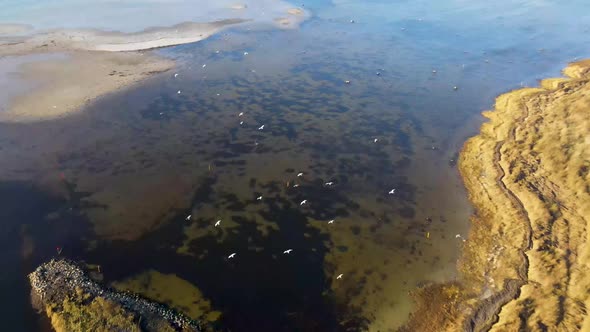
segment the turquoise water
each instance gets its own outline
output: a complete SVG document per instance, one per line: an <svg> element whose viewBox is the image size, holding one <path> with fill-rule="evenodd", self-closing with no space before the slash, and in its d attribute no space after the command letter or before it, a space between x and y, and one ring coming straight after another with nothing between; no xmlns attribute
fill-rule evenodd
<svg viewBox="0 0 590 332"><path fill-rule="evenodd" d="M0 124L0 178L2 259L2 289L7 295L1 304L13 331L37 330L37 319L28 309L25 275L40 262L56 255L55 246L63 247L63 256L102 265L106 282L119 281L152 269L177 276L198 287L223 318L209 325L226 331L322 331L393 330L402 323L412 308L408 292L427 282L456 279L455 265L461 245L454 234L466 234L471 211L455 168L456 155L465 139L476 132L482 120L480 111L491 108L496 94L526 85L535 85L538 79L557 75L568 62L588 55L589 5L583 1L564 3L548 1L451 1L434 3L427 1L366 1L332 2L314 1L304 4L315 15L297 31L262 31L232 30L200 43L159 50L159 54L177 59L179 67L137 87L101 98L84 112L61 120L26 125ZM236 261L225 259L232 252L238 252ZM295 249L290 257L281 253L287 248ZM222 228L211 226L221 218Z"/></svg>

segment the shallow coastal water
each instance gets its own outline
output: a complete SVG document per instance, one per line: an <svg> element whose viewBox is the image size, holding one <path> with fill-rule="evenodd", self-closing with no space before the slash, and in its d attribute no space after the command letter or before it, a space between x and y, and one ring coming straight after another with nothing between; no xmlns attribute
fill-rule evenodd
<svg viewBox="0 0 590 332"><path fill-rule="evenodd" d="M144 287L146 296L158 297L158 292L201 294L192 307L188 299L155 298L197 316L208 310L222 313L203 316L212 326L237 331L283 331L388 330L401 325L412 308L408 293L425 282L455 279L455 264L462 241L454 236L466 232L470 210L453 162L464 139L478 129L480 111L491 106L496 94L522 85L535 85L535 79L556 74L564 63L585 54L588 25L568 18L588 6L581 2L559 5L547 2L524 1L517 7L480 2L450 2L434 5L424 2L390 4L381 2L319 2L305 3L315 16L296 31L261 31L231 30L206 41L157 51L180 62L174 73L165 73L133 89L101 98L84 112L59 120L28 124L0 124L0 173L5 225L3 271L2 287L19 302L2 302L2 307L13 315L12 330L31 330L35 324L29 315L24 274L62 248L61 255L101 265L106 281L136 289ZM238 255L230 261L226 257L234 251ZM220 228L212 225L222 219Z"/></svg>
<svg viewBox="0 0 590 332"><path fill-rule="evenodd" d="M22 32L27 33L57 29L97 29L103 31L115 31L129 33L138 32L146 29L158 27L166 27L186 22L209 22L231 18L237 18L254 21L264 24L272 24L277 14L286 15L288 9L293 7L288 2L267 0L246 1L219 0L215 1L199 0L155 0L148 1L128 0L118 1L102 0L98 1L70 0L48 1L44 2L23 0L7 0L0 3L0 27L4 24L18 24L32 27Z"/></svg>

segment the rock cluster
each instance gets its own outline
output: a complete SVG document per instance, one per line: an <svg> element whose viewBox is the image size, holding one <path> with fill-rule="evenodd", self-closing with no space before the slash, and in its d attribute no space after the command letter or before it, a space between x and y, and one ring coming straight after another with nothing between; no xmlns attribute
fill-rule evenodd
<svg viewBox="0 0 590 332"><path fill-rule="evenodd" d="M41 265L33 272L29 276L32 291L44 304L53 303L62 303L65 298L74 295L77 290L82 292L92 298L97 297L102 297L120 305L125 309L145 319L164 320L176 328L183 331L201 331L198 323L183 315L174 311L163 305L146 299L132 293L126 292L120 292L104 288L94 281L89 278L79 266L72 262L64 259L56 260L54 259Z"/></svg>

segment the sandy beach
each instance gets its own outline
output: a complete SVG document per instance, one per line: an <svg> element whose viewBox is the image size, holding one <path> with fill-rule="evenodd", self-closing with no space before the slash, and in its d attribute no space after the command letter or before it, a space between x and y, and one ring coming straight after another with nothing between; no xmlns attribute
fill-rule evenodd
<svg viewBox="0 0 590 332"><path fill-rule="evenodd" d="M428 323L421 321L419 310L408 328L415 330L428 331L443 330L432 326L444 326L447 331L463 330L468 331L557 331L590 330L586 309L590 303L587 291L590 285L586 277L589 271L588 232L590 209L590 153L588 149L590 126L590 60L570 64L563 72L566 78L544 79L539 88L524 88L501 95L497 98L494 110L483 113L490 120L482 126L480 134L467 141L460 156L460 170L477 214L473 216L469 239L465 243L460 268L463 277L460 284L438 285L422 290L418 297L425 311L434 311Z"/></svg>
<svg viewBox="0 0 590 332"><path fill-rule="evenodd" d="M164 47L201 41L226 28L242 24L267 25L277 28L295 28L309 16L307 12L283 2L276 2L268 9L271 20L262 12L259 19L254 15L258 7L241 4L230 6L219 4L220 8L204 9L227 18L210 22L181 22L169 26L147 27L138 31L115 31L96 29L49 29L41 30L24 23L0 23L0 76L14 76L20 78L20 84L28 86L25 93L16 94L11 80L0 80L0 90L8 91L0 94L0 122L26 122L52 119L81 110L87 103L102 95L119 90L174 67L173 61L152 55L148 50ZM63 59L58 60L39 57L15 60L32 54L60 55Z"/></svg>

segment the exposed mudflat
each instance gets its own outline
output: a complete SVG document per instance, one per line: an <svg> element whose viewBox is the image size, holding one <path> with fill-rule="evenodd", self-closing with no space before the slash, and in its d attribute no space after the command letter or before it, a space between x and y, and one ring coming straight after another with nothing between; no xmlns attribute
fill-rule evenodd
<svg viewBox="0 0 590 332"><path fill-rule="evenodd" d="M80 111L84 105L100 96L116 91L171 68L175 65L171 60L141 53L140 51L201 41L227 28L248 23L249 27L290 29L295 28L310 16L308 12L282 1L233 4L222 2L212 4L181 1L172 4L152 3L130 6L110 6L101 3L87 4L73 0L62 4L32 6L25 4L4 4L0 5L0 28L0 90L12 93L0 93L0 122L27 122L52 119ZM27 88L11 89L12 82L4 84L1 79L5 71L5 67L13 74L22 78L20 83ZM31 55L66 54L66 60L48 61L38 57L33 61ZM92 18L85 16L80 20L77 14L78 10L96 11ZM18 64L8 68L13 62Z"/></svg>

